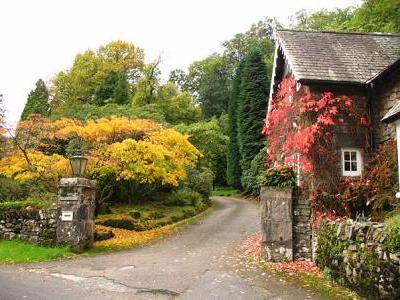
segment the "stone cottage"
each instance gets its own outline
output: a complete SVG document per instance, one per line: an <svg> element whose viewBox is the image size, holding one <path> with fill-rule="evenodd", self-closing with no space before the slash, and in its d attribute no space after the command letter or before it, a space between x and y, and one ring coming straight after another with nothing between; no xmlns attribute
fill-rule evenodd
<svg viewBox="0 0 400 300"><path fill-rule="evenodd" d="M398 136L400 132L400 34L325 32L289 30L276 30L275 35L276 44L270 101L280 82L290 74L296 81L298 86L316 94L329 91L336 95L345 95L353 99L358 109L362 110L371 121L371 127L367 132L369 146L375 150L381 143L396 139L396 126ZM352 134L345 130L341 130L337 134L335 141L338 153L341 157L340 175L353 177L362 175L364 163L367 159L362 150L363 146L366 142L366 138ZM398 147L400 154L400 141Z"/></svg>
<svg viewBox="0 0 400 300"><path fill-rule="evenodd" d="M325 173L318 174L319 180L324 177L358 177L362 175L365 164L382 143L396 140L396 129L399 160L400 165L400 35L392 34L327 32L288 30L281 29L273 33L276 43L267 119L272 113L271 109L273 100L279 89L279 85L288 77L295 80L295 90L300 91L306 91L312 94L319 95L327 91L336 96L346 96L352 99L352 103L357 110L362 112L370 122L370 126L365 126L359 131L352 131L345 123L336 127L333 143L337 164L331 169L324 170ZM286 218L288 222L286 239L282 237L283 230L275 232L270 224L283 224L279 216L271 216L280 220L265 222L263 238L263 242L272 241L280 247L284 240L289 242L290 254L285 256L290 259L301 260L310 260L312 255L311 250L312 233L309 224L311 213L311 208L307 197L296 195L288 195L293 198L287 208L294 213ZM261 199L276 199L265 189L261 194ZM299 159L296 167L299 179L302 175L298 165L301 163ZM267 209L270 215L272 210ZM400 198L400 192L396 195ZM368 148L368 152L363 150Z"/></svg>

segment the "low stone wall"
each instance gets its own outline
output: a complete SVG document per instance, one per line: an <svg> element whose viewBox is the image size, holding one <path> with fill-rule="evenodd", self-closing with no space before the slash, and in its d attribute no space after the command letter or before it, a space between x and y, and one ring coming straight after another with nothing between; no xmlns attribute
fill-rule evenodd
<svg viewBox="0 0 400 300"><path fill-rule="evenodd" d="M39 244L52 246L56 245L57 237L56 239L57 219L57 210L55 209L40 210L27 208L29 209L11 210L0 212L0 239L11 240L15 239Z"/></svg>
<svg viewBox="0 0 400 300"><path fill-rule="evenodd" d="M386 244L388 237L385 224L372 222L355 222L350 220L345 222L331 222L321 224L316 231L317 248L316 262L324 272L340 283L348 286L369 298L374 299L400 299L400 252L394 253L388 250Z"/></svg>

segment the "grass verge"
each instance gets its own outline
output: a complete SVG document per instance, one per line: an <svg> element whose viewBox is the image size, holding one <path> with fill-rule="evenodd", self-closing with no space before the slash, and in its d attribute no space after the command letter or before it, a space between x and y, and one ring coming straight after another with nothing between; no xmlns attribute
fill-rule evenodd
<svg viewBox="0 0 400 300"><path fill-rule="evenodd" d="M325 299L330 299L334 300L338 299L345 300L357 300L362 299L354 292L347 288L343 287L328 279L324 275L300 271L295 273L290 272L280 271L273 267L274 263L269 263L262 260L260 263L262 267L266 269L270 273L274 275L284 281L298 286L306 290L311 293L318 295Z"/></svg>
<svg viewBox="0 0 400 300"><path fill-rule="evenodd" d="M22 263L37 262L56 259L70 257L75 256L68 247L61 248L45 247L32 244L25 243L20 241L4 241L0 240L0 263Z"/></svg>
<svg viewBox="0 0 400 300"><path fill-rule="evenodd" d="M242 195L241 191L231 187L216 187L212 192L212 196L219 196L234 197L238 197Z"/></svg>

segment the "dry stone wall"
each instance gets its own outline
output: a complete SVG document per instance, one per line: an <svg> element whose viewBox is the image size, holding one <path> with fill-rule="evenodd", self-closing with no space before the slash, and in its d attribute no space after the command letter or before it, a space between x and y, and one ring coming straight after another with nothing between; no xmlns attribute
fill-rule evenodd
<svg viewBox="0 0 400 300"><path fill-rule="evenodd" d="M323 269L325 273L331 276L341 284L349 286L368 298L375 299L400 299L400 252L389 251L386 245L388 237L386 225L382 223L368 222L355 222L350 220L345 222L331 222L322 224L316 232L317 242L317 248L316 262Z"/></svg>
<svg viewBox="0 0 400 300"><path fill-rule="evenodd" d="M0 212L0 239L9 240L15 239L43 245L53 246L56 245L57 214L57 210L53 209L39 210L26 208L28 209L15 210L11 210Z"/></svg>

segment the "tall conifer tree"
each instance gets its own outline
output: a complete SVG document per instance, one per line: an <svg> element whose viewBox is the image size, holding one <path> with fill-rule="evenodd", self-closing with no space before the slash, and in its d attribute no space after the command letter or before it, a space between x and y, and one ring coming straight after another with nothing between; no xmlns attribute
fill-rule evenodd
<svg viewBox="0 0 400 300"><path fill-rule="evenodd" d="M21 120L24 120L28 118L30 114L40 114L45 116L49 115L50 108L49 103L49 93L47 88L43 80L39 79L36 83L36 88L29 93L28 98L21 116Z"/></svg>
<svg viewBox="0 0 400 300"><path fill-rule="evenodd" d="M256 48L251 50L244 60L243 65L243 69L241 73L241 80L238 107L238 141L241 158L241 168L243 173L250 168L250 164L253 159L265 145L265 138L262 133L263 121L266 116L267 100L269 93L269 82L262 52Z"/></svg>
<svg viewBox="0 0 400 300"><path fill-rule="evenodd" d="M240 63L237 69L232 85L232 90L230 99L228 107L229 127L229 132L230 140L228 149L227 162L227 183L231 186L238 188L242 187L241 186L241 174L240 159L241 159L238 142L238 125L237 114L241 80L241 74L243 67L243 63Z"/></svg>

